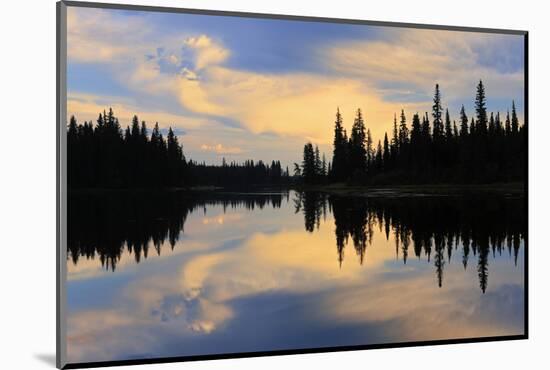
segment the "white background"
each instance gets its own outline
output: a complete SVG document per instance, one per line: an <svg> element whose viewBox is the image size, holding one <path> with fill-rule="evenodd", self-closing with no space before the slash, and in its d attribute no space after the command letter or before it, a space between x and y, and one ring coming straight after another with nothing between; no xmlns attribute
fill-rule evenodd
<svg viewBox="0 0 550 370"><path fill-rule="evenodd" d="M0 298L0 367L6 369L53 368L55 355L55 123L55 0L11 0L3 2L0 23L0 96L0 236ZM306 368L329 369L402 368L442 369L489 369L548 368L550 330L549 321L550 316L548 278L550 245L547 236L547 215L549 183L549 158L550 118L547 112L550 107L550 38L548 12L545 1L483 1L479 0L423 1L353 1L349 0L321 1L274 0L270 1L235 0L181 1L128 0L135 4L286 14L498 28L524 29L530 31L529 64L530 81L529 96L530 122L529 250L530 340L522 341L438 346L307 355L287 356L142 366L134 369L256 369Z"/></svg>

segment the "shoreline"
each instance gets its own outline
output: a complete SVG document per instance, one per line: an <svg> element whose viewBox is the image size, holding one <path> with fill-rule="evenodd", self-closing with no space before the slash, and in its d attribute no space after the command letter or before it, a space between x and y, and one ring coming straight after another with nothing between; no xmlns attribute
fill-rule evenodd
<svg viewBox="0 0 550 370"><path fill-rule="evenodd" d="M350 185L341 183L314 185L297 184L285 186L252 186L243 189L209 186L157 188L80 188L67 190L69 194L127 193L176 192L203 193L214 193L254 192L270 190L275 191L287 190L321 192L337 195L348 196L428 196L443 196L475 194L483 193L504 195L525 196L526 192L525 183L519 182L509 183L481 184L439 184L370 186L366 185Z"/></svg>
<svg viewBox="0 0 550 370"><path fill-rule="evenodd" d="M492 194L522 196L526 195L526 190L525 183L516 182L510 183L480 184L433 184L411 185L390 185L376 186L354 185L338 184L316 185L306 185L294 187L294 190L301 191L316 191L325 192L330 194L350 196L419 196L425 195L442 196L461 195L487 193Z"/></svg>

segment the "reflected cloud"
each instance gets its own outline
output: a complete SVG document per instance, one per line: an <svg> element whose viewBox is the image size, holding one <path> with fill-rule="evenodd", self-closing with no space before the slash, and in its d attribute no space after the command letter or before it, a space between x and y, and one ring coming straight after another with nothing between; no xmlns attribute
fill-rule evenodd
<svg viewBox="0 0 550 370"><path fill-rule="evenodd" d="M103 278L114 280L126 275L124 284L102 285L104 297L111 299L96 303L97 309L75 309L69 316L69 358L74 361L220 353L220 349L231 352L440 339L519 334L523 333L523 241L517 233L522 228L520 200L488 199L492 217L484 217L485 203L474 199L457 203L455 198L375 198L344 198L292 193L288 199L278 194L223 195L222 199L196 199L183 207L188 210L186 229L193 237L177 239L169 258L155 258L139 265L121 259L125 274L103 271ZM81 276L70 288L86 295L86 289L94 289L94 277ZM473 263L464 263L466 255L452 258L459 247L466 254L466 239ZM470 220L469 201L477 203L477 217ZM463 230L460 239L453 236L457 226ZM157 239L161 246L170 243L168 239Z"/></svg>

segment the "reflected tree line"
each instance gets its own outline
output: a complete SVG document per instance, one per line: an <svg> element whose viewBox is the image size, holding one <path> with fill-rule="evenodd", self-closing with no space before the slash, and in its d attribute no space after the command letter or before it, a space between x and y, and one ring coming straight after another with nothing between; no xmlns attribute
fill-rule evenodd
<svg viewBox="0 0 550 370"><path fill-rule="evenodd" d="M125 250L132 255L137 263L149 256L151 252L161 256L161 247L169 245L172 250L184 232L184 225L189 214L193 212L202 212L206 214L208 206L223 206L224 214L227 209L244 208L248 210L261 209L267 207L280 208L284 199L288 199L288 193L245 195L211 192L206 199L199 195L179 192L150 192L146 191L132 192L120 192L88 193L70 194L68 205L68 258L76 265L80 258L92 259L98 258L104 268L114 270Z"/></svg>
<svg viewBox="0 0 550 370"><path fill-rule="evenodd" d="M125 252L133 256L137 263L151 254L161 255L161 248L173 248L184 234L184 226L188 216L193 212L207 213L207 208L213 206L222 207L224 212L228 209L243 208L249 210L280 207L289 202L294 205L296 213L303 213L305 231L315 232L331 213L334 220L336 259L340 267L349 251L355 252L359 264L364 264L368 258L368 248L372 246L375 234L395 242L395 256L405 264L413 257L425 259L434 265L438 287L444 286L444 270L451 262L463 264L464 270L473 264L478 275L480 288L484 293L488 285L488 266L492 256L508 253L516 265L526 232L524 198L506 198L499 196L421 197L350 197L330 195L322 192L298 192L291 198L289 193L227 193L209 192L207 196L185 192L111 192L95 192L72 194L69 198L68 258L76 265L81 258L92 259L98 258L105 269L114 270Z"/></svg>
<svg viewBox="0 0 550 370"><path fill-rule="evenodd" d="M405 265L410 257L425 258L434 264L438 286L443 287L445 269L455 255L466 270L469 263L475 263L481 290L485 292L488 285L488 268L490 255L508 253L517 265L520 248L526 232L526 223L523 198L506 198L494 196L450 197L366 197L362 198L334 196L318 192L304 192L296 196L295 202L296 212L302 212L304 216L305 230L313 232L320 227L321 221L330 211L334 218L337 257L340 267L344 259L346 246L352 245L361 265L366 261L368 246L372 245L376 230L384 235L387 240L394 239L396 258L401 258Z"/></svg>

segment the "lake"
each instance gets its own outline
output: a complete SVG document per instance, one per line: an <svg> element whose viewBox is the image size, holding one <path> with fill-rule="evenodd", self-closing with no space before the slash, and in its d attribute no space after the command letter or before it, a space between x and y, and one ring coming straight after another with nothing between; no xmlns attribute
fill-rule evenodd
<svg viewBox="0 0 550 370"><path fill-rule="evenodd" d="M526 222L524 197L487 195L433 196L422 194L348 197L316 192L283 191L246 193L116 192L70 195L68 212L67 351L68 362L103 361L244 352L345 346L524 334L524 265Z"/></svg>

